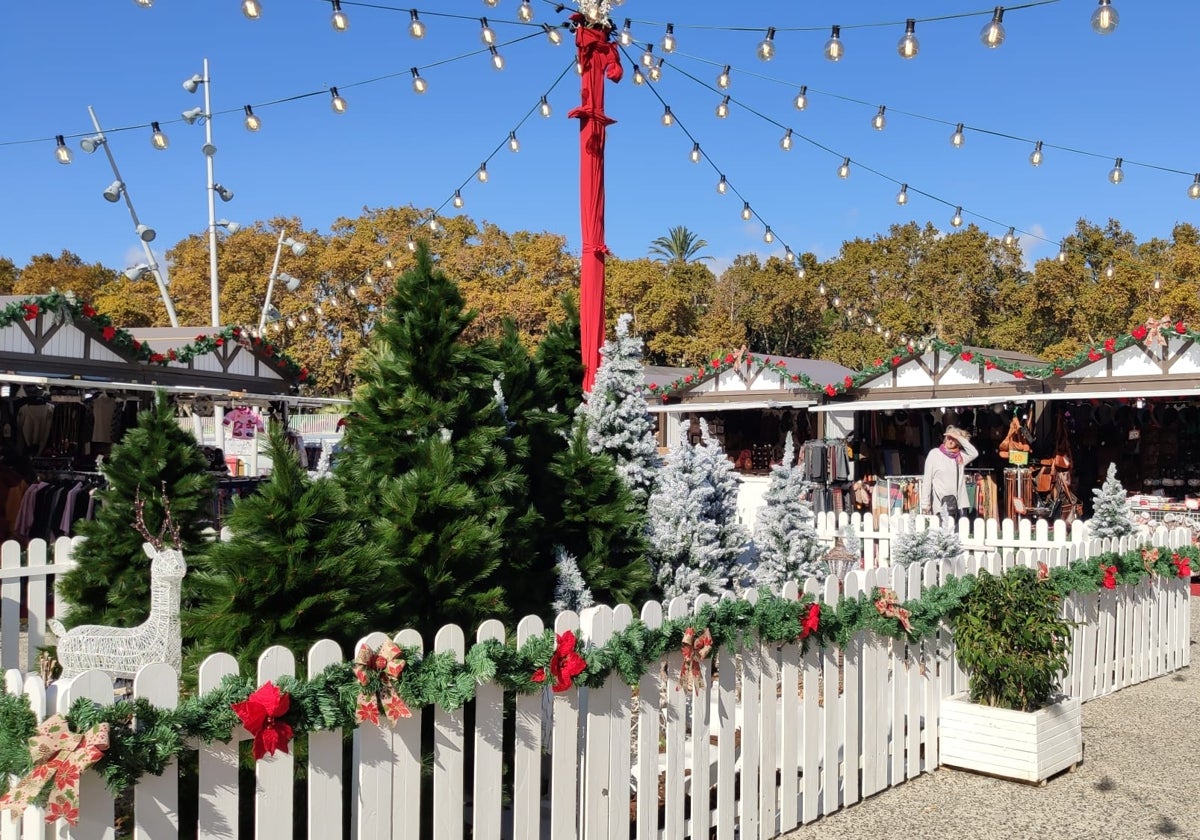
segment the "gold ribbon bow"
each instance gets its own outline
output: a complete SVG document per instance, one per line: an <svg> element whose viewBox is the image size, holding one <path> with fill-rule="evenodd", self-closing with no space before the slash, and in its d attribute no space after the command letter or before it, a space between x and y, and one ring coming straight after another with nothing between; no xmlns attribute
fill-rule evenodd
<svg viewBox="0 0 1200 840"><path fill-rule="evenodd" d="M1159 559L1159 552L1157 548L1152 549L1141 549L1141 555L1145 569L1153 578L1155 575L1154 566Z"/></svg>
<svg viewBox="0 0 1200 840"><path fill-rule="evenodd" d="M101 722L82 734L71 733L64 715L54 715L43 722L29 742L30 751L34 764L32 770L17 783L14 788L0 798L0 809L10 810L19 817L28 806L34 803L49 784L50 790L45 816L46 822L51 823L60 818L64 819L71 825L77 825L79 817L79 785L81 773L101 758L109 743L109 725Z"/></svg>
<svg viewBox="0 0 1200 840"><path fill-rule="evenodd" d="M701 668L701 662L708 658L713 646L713 639L707 627L698 637L693 627L688 627L684 632L681 649L683 660L680 676L680 687L685 691L698 693L703 686L703 674Z"/></svg>
<svg viewBox="0 0 1200 840"><path fill-rule="evenodd" d="M1145 327L1147 331L1147 335L1144 343L1147 348L1153 348L1157 346L1166 347L1166 342L1161 332L1162 329L1166 329L1171 327L1171 319L1168 315L1157 319L1151 318L1147 320Z"/></svg>
<svg viewBox="0 0 1200 840"><path fill-rule="evenodd" d="M879 599L875 601L875 607L882 616L897 619L907 633L911 633L911 626L909 621L910 615L909 611L900 606L895 592L889 589L883 588L881 592Z"/></svg>
<svg viewBox="0 0 1200 840"><path fill-rule="evenodd" d="M375 650L364 644L359 649L353 664L356 679L364 687L357 698L356 719L360 723L368 720L380 725L380 708L393 726L399 719L411 717L411 712L399 694L398 683L406 663L401 648L392 641L387 641ZM373 690L369 687L371 674L377 674L378 690Z"/></svg>

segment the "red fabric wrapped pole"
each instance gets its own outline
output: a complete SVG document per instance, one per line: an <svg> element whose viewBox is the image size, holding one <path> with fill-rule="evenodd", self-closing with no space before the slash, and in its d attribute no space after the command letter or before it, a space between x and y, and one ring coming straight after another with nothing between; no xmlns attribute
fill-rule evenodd
<svg viewBox="0 0 1200 840"><path fill-rule="evenodd" d="M585 368L583 386L584 392L590 392L600 360L600 350L605 331L605 216L604 158L607 126L615 122L604 113L604 80L619 82L623 74L618 51L611 41L612 29L608 27L596 28L588 25L585 16L577 14L572 16L575 27L578 60L583 68L581 87L581 105L569 112L568 117L580 119L580 199L582 240L580 306L582 360Z"/></svg>

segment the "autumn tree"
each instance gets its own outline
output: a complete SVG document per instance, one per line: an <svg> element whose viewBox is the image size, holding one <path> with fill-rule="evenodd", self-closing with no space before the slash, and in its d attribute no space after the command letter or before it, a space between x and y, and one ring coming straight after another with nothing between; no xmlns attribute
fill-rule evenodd
<svg viewBox="0 0 1200 840"><path fill-rule="evenodd" d="M15 285L19 276L19 270L11 259L4 257L0 257L0 294L7 295L12 294Z"/></svg>
<svg viewBox="0 0 1200 840"><path fill-rule="evenodd" d="M107 284L116 280L119 274L99 263L87 264L77 255L64 249L58 257L47 253L33 256L29 262L12 281L11 294L26 296L44 295L54 289L63 292L71 291L80 299L90 301L95 299L98 292ZM4 271L0 268L0 277L4 276Z"/></svg>

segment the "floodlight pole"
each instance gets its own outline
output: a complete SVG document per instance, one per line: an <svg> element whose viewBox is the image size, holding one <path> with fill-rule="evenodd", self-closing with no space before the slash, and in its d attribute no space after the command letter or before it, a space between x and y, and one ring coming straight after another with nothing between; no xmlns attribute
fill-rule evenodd
<svg viewBox="0 0 1200 840"><path fill-rule="evenodd" d="M219 286L215 200L216 186L214 170L215 145L213 144L212 127L211 86L208 59L204 58L203 65L204 108L208 219L209 259L211 319L211 324L215 329L221 326L219 311Z"/></svg>
<svg viewBox="0 0 1200 840"><path fill-rule="evenodd" d="M278 240L272 268L270 273L264 302L258 326L258 330L260 334L265 330L274 285L278 275L283 245L286 237L286 228L281 228Z"/></svg>

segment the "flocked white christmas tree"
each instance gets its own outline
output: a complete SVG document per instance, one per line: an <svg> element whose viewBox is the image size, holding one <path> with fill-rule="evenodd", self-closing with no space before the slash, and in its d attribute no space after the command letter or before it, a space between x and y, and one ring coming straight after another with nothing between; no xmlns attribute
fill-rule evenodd
<svg viewBox="0 0 1200 840"><path fill-rule="evenodd" d="M782 463L773 467L754 528L754 544L757 562L751 575L755 588L766 588L777 594L788 579L802 582L804 578L824 575L821 559L825 551L819 543L812 506L806 499L811 486L804 478L801 468L794 462L793 438L789 433L786 440Z"/></svg>
<svg viewBox="0 0 1200 840"><path fill-rule="evenodd" d="M554 612L559 613L570 610L576 612L594 605L594 598L582 575L575 557L560 546L555 546L557 581L555 591L555 596L552 606Z"/></svg>
<svg viewBox="0 0 1200 840"><path fill-rule="evenodd" d="M893 565L908 565L934 560L939 562L956 560L962 555L964 548L951 519L944 516L939 527L922 530L911 530L900 534L892 541L890 561Z"/></svg>
<svg viewBox="0 0 1200 840"><path fill-rule="evenodd" d="M1124 488L1116 476L1116 463L1110 463L1102 486L1092 491L1094 497L1093 516L1088 524L1090 536L1095 539L1116 538L1132 534L1137 530L1132 517L1131 506Z"/></svg>
<svg viewBox="0 0 1200 840"><path fill-rule="evenodd" d="M578 409L586 422L589 448L593 453L607 452L615 458L618 472L632 492L636 503L644 504L654 486L656 475L661 466L653 423L643 391L642 338L629 334L630 314L623 314L618 320L614 339L606 341L600 352L602 358L592 389Z"/></svg>
<svg viewBox="0 0 1200 840"><path fill-rule="evenodd" d="M737 518L737 499L738 477L718 441L710 436L706 423L701 419L701 443L694 446L682 441L670 451L649 501L648 520L648 539L657 582L667 600L681 595L692 599L701 594L719 596L730 590L734 569L748 542L748 534Z"/></svg>

